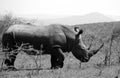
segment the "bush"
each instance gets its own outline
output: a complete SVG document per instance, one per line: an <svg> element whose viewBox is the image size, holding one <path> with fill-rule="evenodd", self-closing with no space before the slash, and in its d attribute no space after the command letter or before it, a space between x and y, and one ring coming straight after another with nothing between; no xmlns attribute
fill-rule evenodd
<svg viewBox="0 0 120 78"><path fill-rule="evenodd" d="M10 13L6 14L2 16L1 15L0 24L0 43L1 41L2 35L6 30L7 29L12 25L17 24L24 24L25 22L25 20L21 18L15 17Z"/></svg>

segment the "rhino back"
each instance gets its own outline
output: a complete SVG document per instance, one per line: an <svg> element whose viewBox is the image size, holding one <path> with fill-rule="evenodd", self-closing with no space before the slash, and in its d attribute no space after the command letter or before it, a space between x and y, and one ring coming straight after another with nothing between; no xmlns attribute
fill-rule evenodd
<svg viewBox="0 0 120 78"><path fill-rule="evenodd" d="M51 46L58 45L62 47L65 46L66 42L66 37L64 33L59 26L49 25L51 26L37 26L21 25L14 25L9 28L8 29L6 32L7 33L13 33L13 36L16 42L21 44L22 43L29 43L33 45L34 45L34 47L38 49L39 47L40 49L40 45L43 44L45 48L46 46L47 48L47 49L51 47Z"/></svg>

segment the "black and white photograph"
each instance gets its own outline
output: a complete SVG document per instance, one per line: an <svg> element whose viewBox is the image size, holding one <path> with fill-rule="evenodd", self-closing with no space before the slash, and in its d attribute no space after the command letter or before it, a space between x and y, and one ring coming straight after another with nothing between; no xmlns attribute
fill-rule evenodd
<svg viewBox="0 0 120 78"><path fill-rule="evenodd" d="M0 0L0 78L120 78L120 0Z"/></svg>

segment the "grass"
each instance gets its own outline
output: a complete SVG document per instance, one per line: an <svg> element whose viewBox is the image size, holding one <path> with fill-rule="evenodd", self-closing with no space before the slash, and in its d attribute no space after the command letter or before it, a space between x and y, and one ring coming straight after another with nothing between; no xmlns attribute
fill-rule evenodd
<svg viewBox="0 0 120 78"><path fill-rule="evenodd" d="M19 70L15 71L1 71L0 74L0 78L102 78L100 77L105 78L113 78L119 75L120 73L119 74L120 66L118 65L105 66L101 67L103 66L98 66L95 64L91 62L93 60L91 59L90 62L86 63L82 63L80 68L80 64L79 62L76 58L75 59L71 53L66 56L64 63L65 64L63 68L61 69L57 69L53 70L49 69L50 67L50 57L49 55L45 55L41 57L42 61L41 62L41 68L43 68L39 70L35 69L36 67L36 65L33 59L32 58L36 57L34 56L29 56L26 54L21 52L21 53L18 54L15 64L15 67ZM39 66L40 59L37 60ZM98 57L93 57L94 59ZM39 55L38 59L40 57Z"/></svg>

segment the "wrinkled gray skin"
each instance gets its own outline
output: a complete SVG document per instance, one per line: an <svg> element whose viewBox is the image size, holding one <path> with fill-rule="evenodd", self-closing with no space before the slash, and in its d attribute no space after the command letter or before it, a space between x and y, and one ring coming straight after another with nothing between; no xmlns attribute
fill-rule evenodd
<svg viewBox="0 0 120 78"><path fill-rule="evenodd" d="M72 52L72 53L76 58L82 62L88 62L91 56L92 56L98 52L102 47L103 45L100 46L97 50L93 50L89 51L85 49L81 48L80 40L79 37L82 33L83 31L79 29L76 30L76 27L68 27L61 25L56 25L42 26L25 25L19 24L20 25L16 24L18 25L13 25L8 28L3 35L2 40L2 44L4 49L7 48L9 48L9 51L16 49L16 45L21 45L23 43L30 43L28 44L33 45L34 48L39 50L42 43L43 47L43 54L50 54L51 56L51 68L62 68L64 64L64 52ZM5 60L5 64L8 66L14 66L14 62L17 54L15 54L8 57L10 58Z"/></svg>

